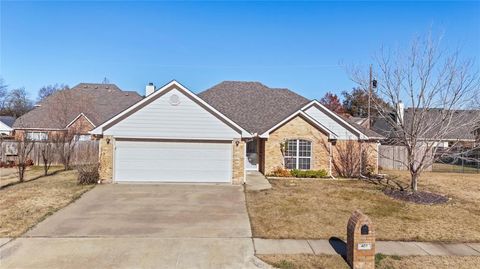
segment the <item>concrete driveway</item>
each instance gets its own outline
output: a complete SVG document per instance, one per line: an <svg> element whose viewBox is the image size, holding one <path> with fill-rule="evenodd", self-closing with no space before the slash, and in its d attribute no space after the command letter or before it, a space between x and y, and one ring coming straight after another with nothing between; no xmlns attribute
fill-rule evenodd
<svg viewBox="0 0 480 269"><path fill-rule="evenodd" d="M128 185L115 184L98 186L75 202L43 221L23 236L3 246L0 250L1 268L132 268L257 268L265 266L255 258L251 235L250 225L246 209L243 187L224 185L175 185L171 184L149 185Z"/></svg>

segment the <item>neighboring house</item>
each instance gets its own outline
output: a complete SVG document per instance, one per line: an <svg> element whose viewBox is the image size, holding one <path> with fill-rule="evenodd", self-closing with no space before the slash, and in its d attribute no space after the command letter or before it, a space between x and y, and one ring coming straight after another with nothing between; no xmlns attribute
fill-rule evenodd
<svg viewBox="0 0 480 269"><path fill-rule="evenodd" d="M350 121L355 123L365 128L368 128L369 123L368 122L368 118L358 117L349 117L349 119Z"/></svg>
<svg viewBox="0 0 480 269"><path fill-rule="evenodd" d="M135 91L123 91L113 84L103 84L81 83L71 89L57 92L50 96L40 103L31 111L22 116L16 120L13 126L16 139L22 139L25 135L30 139L38 141L45 140L54 135L63 135L69 131L75 134L77 139L82 140L89 140L90 136L89 132L102 122L104 122L143 98Z"/></svg>
<svg viewBox="0 0 480 269"><path fill-rule="evenodd" d="M437 148L448 148L452 146L460 146L470 148L476 146L480 143L479 137L480 129L479 125L466 125L465 122L471 122L471 120L475 118L480 120L480 110L455 110L452 116L451 121L452 127L449 128L450 132L441 132L442 125L438 124L444 113L444 110L435 108L431 108L426 112L425 121L432 124L423 124L420 126L421 130L425 129L425 131L419 131L422 136L417 138L423 141L435 142ZM388 144L395 144L395 130L390 122L382 118L381 118L373 120L372 130L373 130L387 138L383 143ZM412 126L414 112L414 108L404 108L402 103L398 107L399 111L395 115L399 115L397 120L392 113L391 119L393 119L398 123L403 122L406 127Z"/></svg>
<svg viewBox="0 0 480 269"><path fill-rule="evenodd" d="M275 168L283 166L288 169L324 169L332 175L332 159L336 158L335 152L336 146L346 141L363 144L368 151L367 163L376 170L378 164L376 150L381 136L341 117L326 108L315 100L309 100L287 89L273 89L256 82L223 82L197 95L193 93L177 82L172 81L155 92L150 84L146 89L147 97L95 128L91 133L100 138L100 173L103 180L117 182L209 182L241 184L245 181L246 170L258 170L265 174L270 174ZM282 144L286 146L282 153Z"/></svg>
<svg viewBox="0 0 480 269"><path fill-rule="evenodd" d="M9 135L12 133L13 129L12 127L14 123L15 119L14 117L10 116L0 116L0 136L5 135Z"/></svg>

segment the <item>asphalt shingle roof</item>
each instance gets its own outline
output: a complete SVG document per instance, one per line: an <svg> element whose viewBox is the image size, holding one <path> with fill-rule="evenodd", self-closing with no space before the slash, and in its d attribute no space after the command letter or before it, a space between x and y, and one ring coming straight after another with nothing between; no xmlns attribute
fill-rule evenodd
<svg viewBox="0 0 480 269"><path fill-rule="evenodd" d="M259 82L224 81L198 94L198 96L215 108L248 131L260 135L309 103L310 100L287 89L275 88L270 88ZM341 117L346 121L361 132L371 138L382 138L382 136L371 130L365 128L346 118Z"/></svg>
<svg viewBox="0 0 480 269"><path fill-rule="evenodd" d="M444 111L443 109L432 108L425 112L425 120L429 123L424 126L429 129L428 130L423 138L428 139L469 140L474 140L475 138L474 130L479 127L474 125L470 126L465 125L465 119L471 120L474 119L480 120L480 110L455 110L452 116L451 122L456 128L452 128L452 132L446 133L444 137L439 138L439 129L435 127L440 120ZM384 136L391 137L395 136L395 133L390 124L384 119L380 118L375 120L372 128L379 133L383 134ZM412 125L414 110L413 108L408 108L404 110L404 124L406 128Z"/></svg>
<svg viewBox="0 0 480 269"><path fill-rule="evenodd" d="M64 128L82 112L97 126L139 101L143 98L136 91L123 91L114 84L105 84L81 83L71 89L58 94L58 92L48 97L32 110L16 120L14 124L14 128L33 128L60 129Z"/></svg>
<svg viewBox="0 0 480 269"><path fill-rule="evenodd" d="M256 133L260 135L308 103L309 100L287 89L270 88L259 82L224 81L198 94L197 95L216 109L251 133Z"/></svg>

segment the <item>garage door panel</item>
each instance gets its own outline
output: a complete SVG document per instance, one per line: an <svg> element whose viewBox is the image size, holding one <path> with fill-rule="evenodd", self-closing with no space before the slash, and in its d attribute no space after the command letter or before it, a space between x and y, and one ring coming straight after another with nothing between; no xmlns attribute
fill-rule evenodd
<svg viewBox="0 0 480 269"><path fill-rule="evenodd" d="M142 181L149 182L231 182L231 176L232 154L231 143L181 142L128 141L116 141L115 164L115 179L117 182L126 181L138 182Z"/></svg>

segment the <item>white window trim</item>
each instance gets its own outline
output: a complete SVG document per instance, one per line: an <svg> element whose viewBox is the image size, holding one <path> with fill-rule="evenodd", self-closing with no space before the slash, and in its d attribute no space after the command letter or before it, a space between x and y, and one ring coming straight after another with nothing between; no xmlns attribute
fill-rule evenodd
<svg viewBox="0 0 480 269"><path fill-rule="evenodd" d="M288 141L296 141L296 148L295 155L293 156L284 156L284 160L286 158L295 158L296 162L295 168L293 169L302 170L311 170L311 168L312 162L311 164L312 158L312 142L308 140L302 139L288 139L287 142L288 143ZM310 156L300 156L300 140L310 143ZM299 166L299 160L301 159L310 159L309 166L309 168L307 169L300 169ZM287 145L288 148L288 144Z"/></svg>
<svg viewBox="0 0 480 269"><path fill-rule="evenodd" d="M27 131L26 134L25 133L27 139L34 141L44 141L48 140L49 137L48 132L31 131ZM39 138L38 135L40 135L44 136L43 138ZM34 136L33 138L28 136Z"/></svg>

